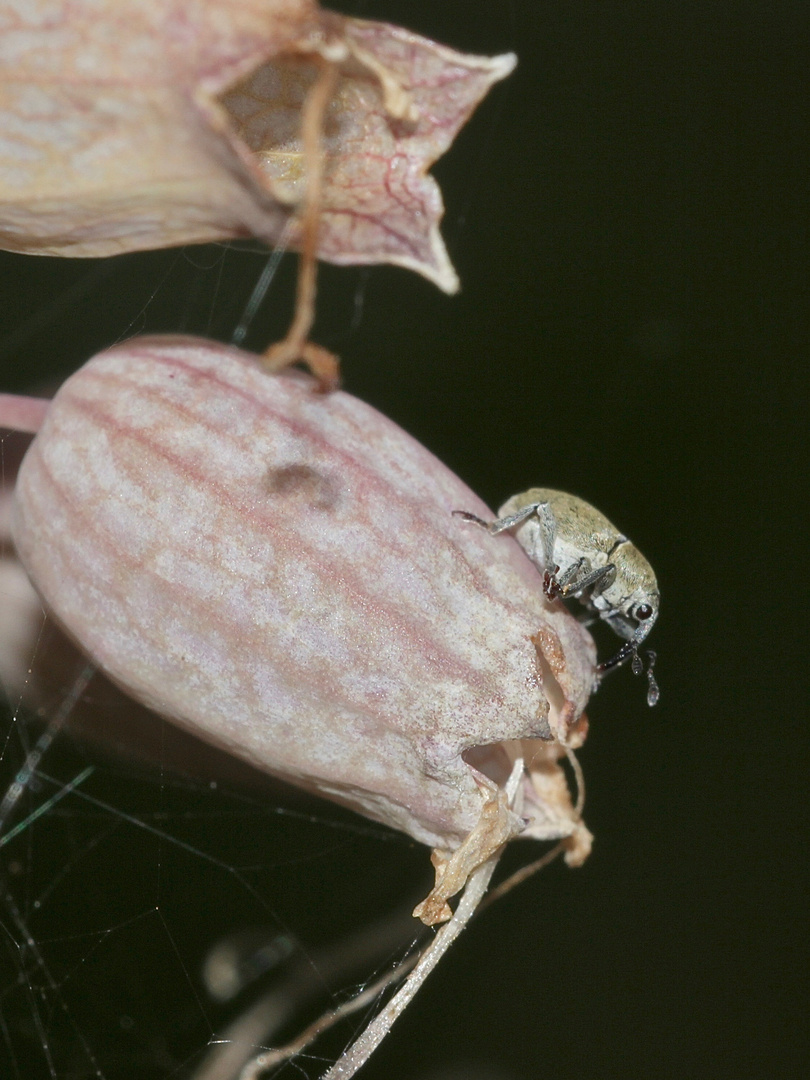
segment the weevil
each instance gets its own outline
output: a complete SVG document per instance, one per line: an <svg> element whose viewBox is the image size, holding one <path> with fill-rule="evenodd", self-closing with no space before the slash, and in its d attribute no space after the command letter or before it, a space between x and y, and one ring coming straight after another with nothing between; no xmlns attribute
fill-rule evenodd
<svg viewBox="0 0 810 1080"><path fill-rule="evenodd" d="M637 649L647 637L658 616L660 597L655 575L647 559L602 513L579 497L551 489L534 488L512 497L500 507L496 520L488 522L466 511L454 511L455 515L486 528L493 536L514 528L516 538L543 575L543 589L548 599L574 597L595 613L625 642L614 656L600 664L597 669L598 676L629 661L635 675L644 671ZM653 674L656 653L650 651L647 672L648 686L647 701L652 707L659 699L659 689Z"/></svg>

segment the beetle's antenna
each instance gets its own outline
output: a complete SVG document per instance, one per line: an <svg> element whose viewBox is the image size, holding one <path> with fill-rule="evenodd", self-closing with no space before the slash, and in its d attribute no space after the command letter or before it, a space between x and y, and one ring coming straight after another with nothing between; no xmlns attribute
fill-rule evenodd
<svg viewBox="0 0 810 1080"><path fill-rule="evenodd" d="M613 657L597 666L597 675L600 679L607 672L625 664L629 660L631 660L631 669L634 675L641 675L644 671L644 665L635 643L631 641L625 644ZM660 698L660 689L655 678L653 670L658 655L653 651L648 649L647 654L648 659L647 676L648 683L647 702L650 707L655 706Z"/></svg>

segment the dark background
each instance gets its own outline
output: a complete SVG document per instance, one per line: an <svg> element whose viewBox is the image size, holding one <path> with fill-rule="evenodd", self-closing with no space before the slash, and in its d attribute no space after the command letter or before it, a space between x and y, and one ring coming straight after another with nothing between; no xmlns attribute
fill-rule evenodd
<svg viewBox="0 0 810 1080"><path fill-rule="evenodd" d="M797 1077L807 1075L807 745L805 408L808 388L807 8L800 3L478 3L376 2L343 4L350 14L387 19L471 52L517 51L520 67L490 97L436 170L448 207L443 231L464 288L451 300L405 270L323 268L316 339L342 354L345 388L377 406L426 443L493 506L531 485L569 489L597 505L640 545L658 572L663 608L654 636L662 698L653 712L629 672L611 678L590 705L591 735L581 757L589 786L586 819L597 839L591 860L577 872L554 866L485 913L448 956L363 1075L370 1080L520 1080ZM428 856L406 839L339 828L356 820L318 802L314 821L287 820L266 807L301 807L298 798L229 780L214 790L157 768L142 770L109 758L86 789L117 811L68 800L27 831L8 873L14 910L34 934L57 987L36 998L45 976L30 953L20 961L12 908L0 915L7 938L0 989L6 1020L0 1051L25 1080L49 1075L36 1016L54 1055L54 1075L115 1080L177 1076L226 1015L198 997L198 964L216 938L240 927L281 920L307 949L323 948L421 889ZM211 247L125 256L98 263L0 255L0 389L21 390L61 378L102 347L134 332L184 331L228 340L267 257L259 251ZM295 263L287 257L245 344L258 349L284 332L290 312ZM42 768L69 780L91 753L64 739ZM126 823L121 812L141 817L224 867ZM282 1075L319 1075L319 1059L307 1057ZM354 1030L348 1025L322 1055L334 1055ZM507 860L517 866L530 850L518 844Z"/></svg>

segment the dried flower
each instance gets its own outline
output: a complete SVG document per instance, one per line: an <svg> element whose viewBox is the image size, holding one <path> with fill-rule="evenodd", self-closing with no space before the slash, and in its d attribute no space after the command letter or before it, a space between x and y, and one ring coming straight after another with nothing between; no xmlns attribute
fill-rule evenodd
<svg viewBox="0 0 810 1080"><path fill-rule="evenodd" d="M200 339L136 339L91 361L61 387L21 467L16 490L14 540L29 574L54 615L100 667L134 697L189 730L276 775L403 831L436 849L438 883L421 917L432 923L450 916L445 900L461 889L470 873L511 837L569 838L569 862L585 858L589 837L571 800L559 758L585 736L583 709L593 684L595 656L590 635L559 604L546 602L538 573L511 537L493 538L452 516L455 508L489 513L472 492L424 448L371 407L345 394L317 395L304 375L267 376L253 357ZM514 798L503 794L516 761L524 762Z"/></svg>
<svg viewBox="0 0 810 1080"><path fill-rule="evenodd" d="M134 250L250 236L296 247L301 226L296 216L305 174L300 142L301 108L320 64L338 67L337 87L324 119L325 170L317 255L340 264L389 262L415 269L449 292L458 284L437 229L443 208L438 188L425 171L445 151L491 85L511 71L515 57L466 57L402 29L324 12L310 0L60 0L35 0L0 7L0 248L49 255L98 256Z"/></svg>

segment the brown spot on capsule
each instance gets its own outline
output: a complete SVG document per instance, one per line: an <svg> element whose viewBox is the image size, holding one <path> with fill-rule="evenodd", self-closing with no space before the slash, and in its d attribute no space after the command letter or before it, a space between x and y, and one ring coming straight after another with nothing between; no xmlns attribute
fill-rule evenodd
<svg viewBox="0 0 810 1080"><path fill-rule="evenodd" d="M336 484L331 477L304 463L292 463L287 465L270 468L266 474L265 481L267 489L271 495L277 495L296 499L316 509L330 510L335 507L340 497Z"/></svg>

